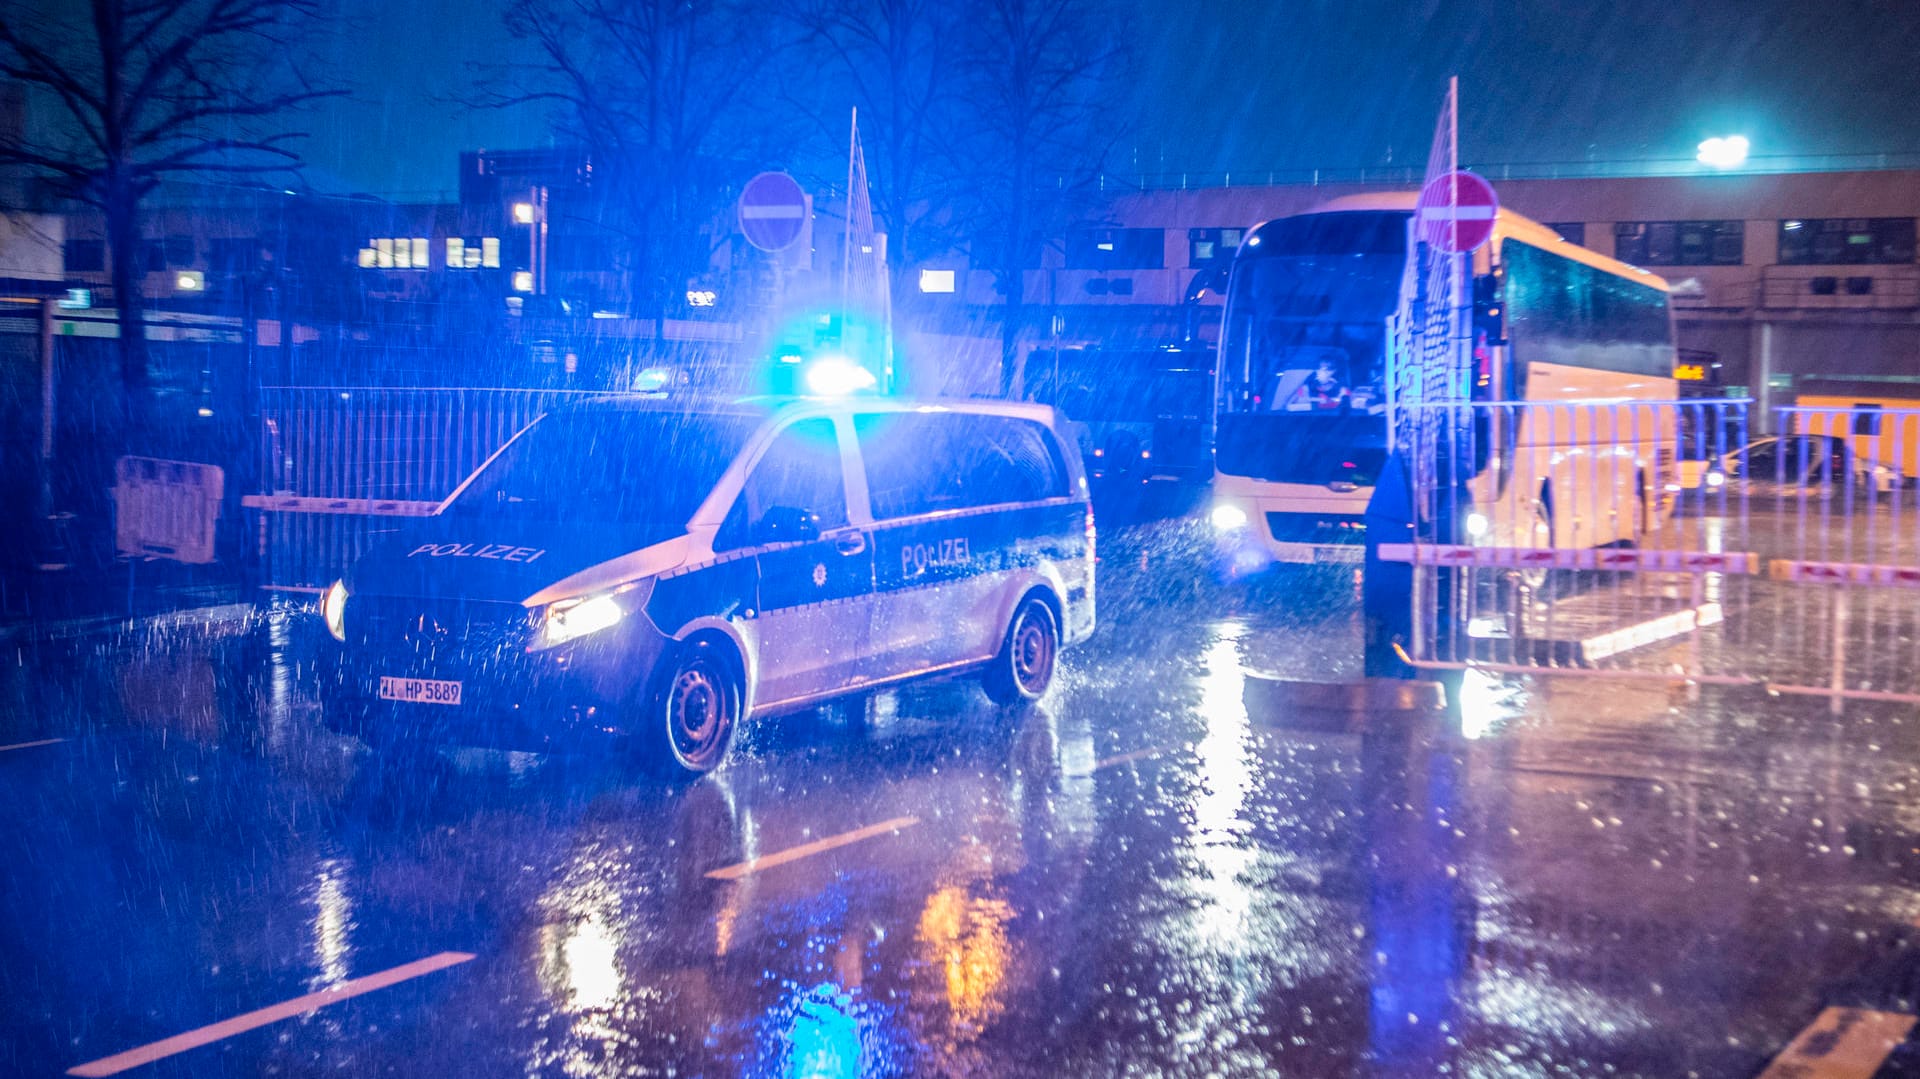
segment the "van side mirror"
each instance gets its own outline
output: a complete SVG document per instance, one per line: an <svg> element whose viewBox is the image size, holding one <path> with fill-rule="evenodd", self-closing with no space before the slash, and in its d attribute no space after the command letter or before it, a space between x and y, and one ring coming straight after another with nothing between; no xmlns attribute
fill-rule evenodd
<svg viewBox="0 0 1920 1079"><path fill-rule="evenodd" d="M761 517L753 529L753 542L759 544L806 542L818 538L820 530L817 516L803 508L787 506L775 506L769 508Z"/></svg>

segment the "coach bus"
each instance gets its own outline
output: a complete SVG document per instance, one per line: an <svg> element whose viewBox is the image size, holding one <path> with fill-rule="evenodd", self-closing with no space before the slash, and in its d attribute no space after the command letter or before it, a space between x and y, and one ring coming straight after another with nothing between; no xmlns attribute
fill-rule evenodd
<svg viewBox="0 0 1920 1079"><path fill-rule="evenodd" d="M1472 256L1471 460L1456 535L1499 547L1588 547L1635 541L1669 513L1676 452L1676 358L1667 285L1661 278L1565 241L1553 229L1501 209L1491 239ZM1364 540L1363 514L1388 453L1387 356L1393 319L1403 309L1414 193L1341 198L1314 212L1270 221L1252 232L1232 263L1217 370L1213 523L1237 573L1281 562L1361 562Z"/></svg>

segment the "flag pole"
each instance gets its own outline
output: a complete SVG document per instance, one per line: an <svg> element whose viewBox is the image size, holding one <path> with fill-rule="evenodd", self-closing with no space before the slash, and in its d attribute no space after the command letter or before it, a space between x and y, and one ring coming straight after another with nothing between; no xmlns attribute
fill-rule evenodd
<svg viewBox="0 0 1920 1079"><path fill-rule="evenodd" d="M855 156L857 152L857 105L850 111L848 163L845 202L845 221L843 251L843 271L841 285L842 329L843 341L850 312L852 251L854 242L854 206Z"/></svg>

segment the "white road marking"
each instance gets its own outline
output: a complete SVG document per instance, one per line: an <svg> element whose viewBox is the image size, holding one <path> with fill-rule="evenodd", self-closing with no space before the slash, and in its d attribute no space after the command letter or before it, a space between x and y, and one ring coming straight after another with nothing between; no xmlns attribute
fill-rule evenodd
<svg viewBox="0 0 1920 1079"><path fill-rule="evenodd" d="M443 952L388 970L350 980L326 989L71 1068L67 1075L86 1077L109 1076L242 1033L474 959L474 953Z"/></svg>
<svg viewBox="0 0 1920 1079"><path fill-rule="evenodd" d="M66 742L67 738L61 737L31 741L0 746L0 753L11 751L51 745Z"/></svg>
<svg viewBox="0 0 1920 1079"><path fill-rule="evenodd" d="M1096 762L1093 769L1097 771L1110 767L1139 760L1155 758L1169 752L1168 748L1160 747L1154 747L1116 755Z"/></svg>
<svg viewBox="0 0 1920 1079"><path fill-rule="evenodd" d="M1828 1007L1763 1071L1759 1079L1870 1079L1895 1048L1904 1041L1916 1021L1916 1016L1862 1009Z"/></svg>
<svg viewBox="0 0 1920 1079"><path fill-rule="evenodd" d="M821 839L708 872L706 876L712 879L737 880L745 876L868 839L898 831L919 824L917 817L902 817Z"/></svg>

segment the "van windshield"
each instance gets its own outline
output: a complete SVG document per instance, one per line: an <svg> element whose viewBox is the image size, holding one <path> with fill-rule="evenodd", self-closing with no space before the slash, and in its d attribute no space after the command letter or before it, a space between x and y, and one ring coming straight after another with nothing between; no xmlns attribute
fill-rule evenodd
<svg viewBox="0 0 1920 1079"><path fill-rule="evenodd" d="M447 511L454 515L563 524L607 524L631 527L649 543L682 529L763 419L749 414L697 414L642 411L551 413L522 434L480 473Z"/></svg>

